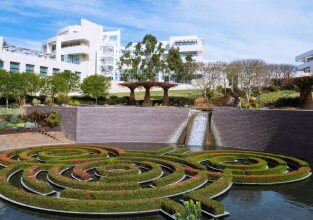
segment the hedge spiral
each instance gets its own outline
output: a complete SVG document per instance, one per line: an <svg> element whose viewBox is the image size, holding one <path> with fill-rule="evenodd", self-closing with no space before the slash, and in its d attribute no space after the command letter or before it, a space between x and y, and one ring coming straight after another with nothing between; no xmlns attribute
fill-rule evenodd
<svg viewBox="0 0 313 220"><path fill-rule="evenodd" d="M122 149L89 145L61 145L63 146L35 147L26 149L5 151L0 154L0 188L1 198L10 202L29 208L59 213L111 215L133 214L153 212L157 212L162 209L171 214L185 211L176 198L190 199L201 202L202 209L213 214L221 214L225 212L223 204L212 199L229 190L232 184L270 184L301 180L312 174L306 162L295 158L278 155L248 151L205 151L191 154L186 148L175 149L169 146L156 151L126 151Z"/></svg>

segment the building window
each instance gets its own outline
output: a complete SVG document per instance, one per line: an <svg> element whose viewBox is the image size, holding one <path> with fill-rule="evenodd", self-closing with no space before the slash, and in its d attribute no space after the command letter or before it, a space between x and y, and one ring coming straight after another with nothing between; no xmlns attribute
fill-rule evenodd
<svg viewBox="0 0 313 220"><path fill-rule="evenodd" d="M14 62L10 62L10 71L15 72L19 72L20 67L20 63Z"/></svg>
<svg viewBox="0 0 313 220"><path fill-rule="evenodd" d="M53 75L60 73L60 69L56 68L53 68Z"/></svg>
<svg viewBox="0 0 313 220"><path fill-rule="evenodd" d="M197 45L197 41L196 40L194 41L179 41L175 42L175 46L184 46Z"/></svg>
<svg viewBox="0 0 313 220"><path fill-rule="evenodd" d="M75 74L80 81L81 78L81 72L75 71Z"/></svg>
<svg viewBox="0 0 313 220"><path fill-rule="evenodd" d="M47 76L47 72L48 68L46 67L44 67L40 66L40 76L44 76L43 77Z"/></svg>
<svg viewBox="0 0 313 220"><path fill-rule="evenodd" d="M29 72L34 73L34 68L35 66L34 65L26 64L26 72Z"/></svg>
<svg viewBox="0 0 313 220"><path fill-rule="evenodd" d="M310 73L310 67L308 67L303 70L305 74L306 73Z"/></svg>
<svg viewBox="0 0 313 220"><path fill-rule="evenodd" d="M72 63L76 64L80 64L80 55L61 55L61 61L64 62Z"/></svg>
<svg viewBox="0 0 313 220"><path fill-rule="evenodd" d="M0 70L3 69L4 63L1 59L0 62Z"/></svg>

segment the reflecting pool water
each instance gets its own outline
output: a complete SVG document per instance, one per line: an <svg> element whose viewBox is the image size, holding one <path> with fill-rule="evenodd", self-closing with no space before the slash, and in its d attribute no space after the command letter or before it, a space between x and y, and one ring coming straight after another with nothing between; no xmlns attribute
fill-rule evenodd
<svg viewBox="0 0 313 220"><path fill-rule="evenodd" d="M230 212L230 216L226 217L227 220L235 219L248 220L262 220L266 219L273 220L292 220L297 219L306 220L313 219L313 178L311 177L308 179L297 183L269 186L233 186L229 192L218 199L220 201L224 204L227 211ZM90 219L90 218L64 217L66 216L49 215L41 213L29 211L12 205L2 201L0 201L0 219L13 220L29 220L58 219L64 220L83 219ZM129 149L157 149L163 147L165 144L151 144L137 143L121 144L116 143L112 144L107 144L107 145ZM160 215L156 214L155 215L143 216L134 216L129 218L121 217L120 218L114 217L100 218L103 219L116 219L145 220L161 220L165 218ZM191 147L190 150L195 151L204 150L198 147ZM313 168L313 163L309 165ZM99 218L91 218L93 219L101 219Z"/></svg>

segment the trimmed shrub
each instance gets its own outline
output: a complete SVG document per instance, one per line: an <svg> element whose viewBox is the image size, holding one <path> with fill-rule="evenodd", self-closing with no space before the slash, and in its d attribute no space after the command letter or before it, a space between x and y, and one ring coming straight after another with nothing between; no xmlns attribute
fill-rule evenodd
<svg viewBox="0 0 313 220"><path fill-rule="evenodd" d="M61 117L57 111L53 110L45 120L46 124L50 127L57 127L59 126L61 121Z"/></svg>

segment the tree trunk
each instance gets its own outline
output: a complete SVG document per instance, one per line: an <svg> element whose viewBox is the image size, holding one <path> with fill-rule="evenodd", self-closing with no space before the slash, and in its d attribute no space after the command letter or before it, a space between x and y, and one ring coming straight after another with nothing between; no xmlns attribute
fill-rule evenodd
<svg viewBox="0 0 313 220"><path fill-rule="evenodd" d="M9 100L10 99L6 98L6 107L8 110L9 106Z"/></svg>
<svg viewBox="0 0 313 220"><path fill-rule="evenodd" d="M231 89L233 93L234 91L234 76L232 74L232 82L231 82L232 84Z"/></svg>
<svg viewBox="0 0 313 220"><path fill-rule="evenodd" d="M170 89L167 88L162 89L164 90L163 101L163 105L165 106L169 106L170 104L169 100L168 91Z"/></svg>
<svg viewBox="0 0 313 220"><path fill-rule="evenodd" d="M130 91L129 104L131 105L135 105L136 103L135 96L135 92L134 94L135 89L131 88L130 87Z"/></svg>
<svg viewBox="0 0 313 220"><path fill-rule="evenodd" d="M300 96L300 107L306 109L313 109L312 90L311 92L312 85L307 85L309 86L305 86L301 88L299 89L301 89Z"/></svg>
<svg viewBox="0 0 313 220"><path fill-rule="evenodd" d="M150 107L152 106L152 102L150 96L150 91L151 87L145 87L145 94L143 106L146 107Z"/></svg>
<svg viewBox="0 0 313 220"><path fill-rule="evenodd" d="M95 104L98 105L98 97L96 97L95 100L96 101Z"/></svg>

